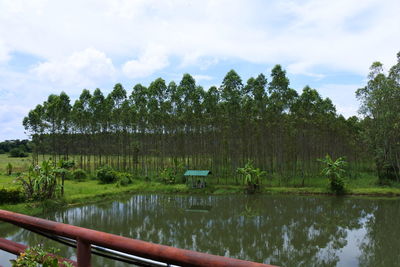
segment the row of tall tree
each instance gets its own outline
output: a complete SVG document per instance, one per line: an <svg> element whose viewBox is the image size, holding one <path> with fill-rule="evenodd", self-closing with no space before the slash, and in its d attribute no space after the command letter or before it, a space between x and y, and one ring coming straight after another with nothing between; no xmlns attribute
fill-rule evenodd
<svg viewBox="0 0 400 267"><path fill-rule="evenodd" d="M305 86L301 94L290 87L289 79L280 65L276 65L272 70L269 79L263 73L244 82L234 70L228 72L219 87L213 86L207 90L197 84L194 78L185 73L179 83L171 82L167 84L161 77L155 80L147 87L137 83L130 91L125 90L121 84L116 84L111 92L105 96L99 88L92 92L84 89L78 99L72 104L69 96L63 92L59 95L50 95L46 101L29 112L23 121L24 128L31 134L34 145L35 154L51 154L55 158L72 156L81 167L90 170L104 164L108 164L122 170L136 171L145 175L159 172L166 167L198 169L210 169L219 177L233 176L237 168L243 166L248 160L252 160L256 166L272 174L295 176L302 176L319 172L320 167L316 159L324 156L328 153L334 157L345 156L353 168L364 168L370 162L361 138L361 130L362 124L357 117L345 118L337 113L335 107L330 99L321 97L317 90Z"/></svg>

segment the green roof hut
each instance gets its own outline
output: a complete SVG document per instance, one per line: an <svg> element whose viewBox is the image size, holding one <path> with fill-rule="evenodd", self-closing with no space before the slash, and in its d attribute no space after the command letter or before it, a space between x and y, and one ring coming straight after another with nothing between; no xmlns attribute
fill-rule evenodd
<svg viewBox="0 0 400 267"><path fill-rule="evenodd" d="M187 170L184 174L185 177L187 177L187 183L193 188L202 188L206 187L206 183L205 179L208 175L212 174L211 171L207 170Z"/></svg>

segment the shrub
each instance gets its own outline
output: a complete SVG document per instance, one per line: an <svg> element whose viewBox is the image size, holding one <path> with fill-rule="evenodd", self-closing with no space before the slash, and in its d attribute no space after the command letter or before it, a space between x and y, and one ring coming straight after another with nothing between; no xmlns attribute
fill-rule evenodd
<svg viewBox="0 0 400 267"><path fill-rule="evenodd" d="M0 149L0 154L5 154L5 151L2 149Z"/></svg>
<svg viewBox="0 0 400 267"><path fill-rule="evenodd" d="M0 189L0 204L13 204L22 202L25 200L24 195L22 191L18 189Z"/></svg>
<svg viewBox="0 0 400 267"><path fill-rule="evenodd" d="M72 172L72 178L75 180L82 181L86 179L87 177L87 173L82 169L77 169Z"/></svg>
<svg viewBox="0 0 400 267"><path fill-rule="evenodd" d="M96 176L98 180L103 183L112 183L116 181L117 181L117 174L111 167L106 165L98 169L96 173Z"/></svg>
<svg viewBox="0 0 400 267"><path fill-rule="evenodd" d="M129 173L123 172L119 173L118 174L118 179L117 186L127 186L127 185L132 183L133 181L133 175Z"/></svg>
<svg viewBox="0 0 400 267"><path fill-rule="evenodd" d="M10 156L13 157L28 157L28 154L21 149L19 148L14 148L10 150Z"/></svg>
<svg viewBox="0 0 400 267"><path fill-rule="evenodd" d="M175 175L172 169L173 168L165 168L160 174L160 176L162 180L165 184L174 184L176 179Z"/></svg>

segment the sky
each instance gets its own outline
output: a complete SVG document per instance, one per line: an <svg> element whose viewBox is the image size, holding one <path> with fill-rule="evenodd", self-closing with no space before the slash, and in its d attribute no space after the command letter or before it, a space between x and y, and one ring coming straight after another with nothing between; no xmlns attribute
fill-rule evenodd
<svg viewBox="0 0 400 267"><path fill-rule="evenodd" d="M111 91L115 83L121 82L129 94L135 84L140 83L146 85L160 76L168 82L173 81L178 83L184 73L190 73L206 90L213 85L219 86L226 73L233 68L244 81L263 72L270 81L270 70L277 64L281 64L290 79L290 86L300 92L307 85L318 90L323 97L329 97L335 105L338 112L346 117L356 115L359 104L355 96L355 90L366 85L369 66L375 61L381 61L388 70L396 62L396 53L400 51L400 0L394 0L216 0L67 0L0 0L0 140L29 138L22 125L22 119L38 104L42 104L50 94L68 93L73 103L84 88L92 90L100 87L105 95Z"/></svg>

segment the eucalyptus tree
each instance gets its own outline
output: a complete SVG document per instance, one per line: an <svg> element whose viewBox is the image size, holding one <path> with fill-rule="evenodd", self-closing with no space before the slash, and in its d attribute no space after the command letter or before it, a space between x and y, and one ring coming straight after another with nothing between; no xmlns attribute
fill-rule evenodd
<svg viewBox="0 0 400 267"><path fill-rule="evenodd" d="M147 171L146 159L147 153L147 145L145 142L145 137L147 132L148 124L148 118L149 116L147 106L148 99L147 88L140 84L134 86L130 96L129 97L131 104L132 108L135 112L136 116L134 119L134 127L133 131L135 132L137 137L136 150L138 157L141 155L141 169Z"/></svg>
<svg viewBox="0 0 400 267"><path fill-rule="evenodd" d="M120 83L117 83L107 97L106 105L109 105L110 113L110 128L109 126L110 133L109 137L111 141L108 143L110 152L117 157L117 168L120 168L121 162L120 155L122 151L123 157L123 162L126 162L125 156L125 149L126 145L124 141L126 138L126 130L124 134L123 129L124 127L121 119L121 115L123 111L122 106L127 97L126 91Z"/></svg>
<svg viewBox="0 0 400 267"><path fill-rule="evenodd" d="M51 94L48 98L43 104L44 110L44 120L48 127L46 127L49 135L51 138L51 154L52 154L54 158L56 154L56 149L57 129L56 116L57 110L57 106L58 96L57 95Z"/></svg>
<svg viewBox="0 0 400 267"><path fill-rule="evenodd" d="M120 148L120 152L122 149L123 158L122 165L122 169L127 170L129 163L129 168L132 168L131 161L132 157L131 156L131 152L135 150L133 149L134 145L131 141L132 134L132 130L135 116L135 110L131 109L131 104L129 100L125 99L122 103L120 107L120 119L122 135L122 147Z"/></svg>
<svg viewBox="0 0 400 267"><path fill-rule="evenodd" d="M74 139L74 148L77 148L79 150L75 150L75 153L79 153L80 161L80 165L83 169L85 162L84 157L90 154L90 137L91 133L90 128L91 117L90 102L92 96L88 90L84 89L79 97L75 102L72 108L71 115L72 119L75 138Z"/></svg>
<svg viewBox="0 0 400 267"><path fill-rule="evenodd" d="M23 120L23 125L26 131L31 133L32 139L34 145L33 152L34 157L33 158L36 164L38 163L38 154L42 152L43 158L45 153L44 135L46 127L46 125L44 122L44 107L39 104L33 110L29 111L28 115Z"/></svg>
<svg viewBox="0 0 400 267"><path fill-rule="evenodd" d="M254 146L254 142L258 142L261 138L261 132L256 129L257 125L256 120L257 120L256 111L256 106L254 98L252 94L254 90L255 80L252 76L243 88L243 91L241 101L241 111L242 115L239 119L240 127L241 132L240 135L242 146L242 157L250 160L254 158L255 154L258 154L253 150L257 147Z"/></svg>
<svg viewBox="0 0 400 267"><path fill-rule="evenodd" d="M266 160L267 156L267 141L269 137L267 110L268 101L267 88L268 83L266 78L263 74L259 74L256 78L250 78L247 83L244 89L245 95L243 98L243 114L245 115L242 121L242 125L244 126L243 136L249 143L248 147L247 157L251 157L253 161L255 161L257 165L265 169L267 164Z"/></svg>
<svg viewBox="0 0 400 267"><path fill-rule="evenodd" d="M111 119L110 123L111 127L111 131L118 134L121 130L123 126L121 120L122 106L124 102L127 98L127 93L126 91L120 83L117 83L114 87L113 89L107 97L108 103L111 107Z"/></svg>
<svg viewBox="0 0 400 267"><path fill-rule="evenodd" d="M147 100L148 117L149 121L148 122L150 128L153 133L161 134L162 130L162 123L163 123L162 119L163 115L161 109L162 104L164 101L164 96L167 90L167 87L164 80L160 78L158 78L149 85L147 92L148 102Z"/></svg>
<svg viewBox="0 0 400 267"><path fill-rule="evenodd" d="M160 139L161 161L161 165L164 169L164 158L170 157L170 146L172 145L170 141L171 140L170 136L170 132L172 119L172 94L170 86L166 86L164 79L161 88L161 95L157 96L159 97L160 121L159 123L161 128L160 131Z"/></svg>
<svg viewBox="0 0 400 267"><path fill-rule="evenodd" d="M95 145L93 148L93 154L97 155L97 160L95 163L95 167L98 167L98 165L102 165L103 161L102 157L106 152L104 148L105 139L104 137L106 133L107 127L107 116L108 116L106 108L105 109L106 104L106 100L103 94L98 87L93 93L93 94L89 101L89 108L91 116L90 119L90 126L91 134L93 138L93 141Z"/></svg>
<svg viewBox="0 0 400 267"><path fill-rule="evenodd" d="M204 99L202 104L203 108L204 137L205 139L205 154L209 156L211 160L210 164L211 168L217 172L221 166L219 162L219 158L220 152L218 143L221 139L221 114L220 97L220 93L217 87L213 86L206 91L204 95ZM219 183L219 177L218 180Z"/></svg>
<svg viewBox="0 0 400 267"><path fill-rule="evenodd" d="M72 109L69 96L64 92L60 92L62 93L59 96L59 100L57 104L57 127L60 134L60 141L59 143L60 147L59 149L64 156L64 157L68 158L70 143L70 139L68 138L70 133L71 123L71 109Z"/></svg>
<svg viewBox="0 0 400 267"><path fill-rule="evenodd" d="M191 75L186 73L183 76L178 87L179 92L181 96L182 102L182 119L184 126L184 130L187 135L193 131L194 131L194 101L196 101L196 83L194 79Z"/></svg>
<svg viewBox="0 0 400 267"><path fill-rule="evenodd" d="M196 94L196 83L194 79L191 75L186 73L183 76L178 86L175 95L172 97L175 103L178 110L178 119L180 122L181 127L181 131L179 146L180 153L184 156L183 159L186 165L190 165L190 161L192 149L194 144L195 126L195 120L194 103L197 97Z"/></svg>
<svg viewBox="0 0 400 267"><path fill-rule="evenodd" d="M182 92L181 88L172 80L168 85L168 90L170 98L169 101L170 106L169 115L169 122L167 127L170 139L170 154L174 163L176 169L178 163L178 159L180 155L180 151L179 140L181 140L182 128L182 123L183 103L182 96L181 92Z"/></svg>
<svg viewBox="0 0 400 267"><path fill-rule="evenodd" d="M286 128L291 125L287 123L287 114L298 96L295 90L289 87L290 82L286 75L286 71L284 71L280 65L276 65L271 71L271 81L268 85L269 96L268 111L270 126L272 128L271 137L271 151L274 159L271 160L271 171L273 172L276 170L282 173L283 169L284 157L285 149L289 149L291 145L285 146L281 145L285 143L285 132L290 132L293 130ZM275 162L276 166L273 165Z"/></svg>
<svg viewBox="0 0 400 267"><path fill-rule="evenodd" d="M148 100L147 95L147 88L140 84L136 84L133 88L131 95L130 94L130 99L132 103L132 107L136 112L137 116L136 121L137 127L137 131L143 135L146 133L146 129L148 121L148 113L147 104Z"/></svg>
<svg viewBox="0 0 400 267"><path fill-rule="evenodd" d="M241 78L234 70L230 70L224 78L220 88L222 112L222 118L224 127L223 134L223 156L226 167L230 161L231 167L229 171L229 174L233 173L240 164L239 159L239 153L242 149L242 145L238 137L240 136L240 123L242 114L241 111L241 100L244 92L243 89L243 84Z"/></svg>
<svg viewBox="0 0 400 267"><path fill-rule="evenodd" d="M165 82L162 78L158 78L150 84L147 91L147 96L148 100L147 103L148 117L149 135L153 137L152 143L154 144L151 153L153 157L152 164L157 172L160 166L159 166L155 159L155 157L161 156L161 165L163 165L163 133L164 125L165 121L162 120L168 115L163 114L162 108L166 99L167 90L167 86Z"/></svg>

